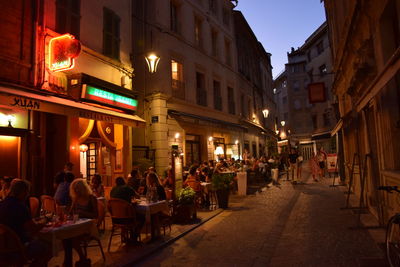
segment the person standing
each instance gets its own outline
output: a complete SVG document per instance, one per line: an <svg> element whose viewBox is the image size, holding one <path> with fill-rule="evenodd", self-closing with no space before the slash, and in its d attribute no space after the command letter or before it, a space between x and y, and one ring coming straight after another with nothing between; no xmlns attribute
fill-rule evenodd
<svg viewBox="0 0 400 267"><path fill-rule="evenodd" d="M302 180L302 168L303 160L304 160L302 155L298 152L297 165L297 176L299 180Z"/></svg>
<svg viewBox="0 0 400 267"><path fill-rule="evenodd" d="M320 181L316 178L316 176L320 176L321 173L319 164L317 155L314 152L314 155L309 161L311 173L314 181L316 182Z"/></svg>
<svg viewBox="0 0 400 267"><path fill-rule="evenodd" d="M321 175L324 179L325 175L325 164L327 156L326 152L324 151L322 147L318 150L317 154L318 162L318 163L320 170Z"/></svg>
<svg viewBox="0 0 400 267"><path fill-rule="evenodd" d="M294 148L291 148L291 150L288 156L289 171L291 175L290 174L293 184L297 184L298 180L297 166L298 162L297 163L298 155L298 154Z"/></svg>
<svg viewBox="0 0 400 267"><path fill-rule="evenodd" d="M65 177L66 173L71 173L73 176L72 172L74 164L70 162L68 162L64 165L64 169L56 174L54 180L54 189L57 189L58 185L65 181Z"/></svg>

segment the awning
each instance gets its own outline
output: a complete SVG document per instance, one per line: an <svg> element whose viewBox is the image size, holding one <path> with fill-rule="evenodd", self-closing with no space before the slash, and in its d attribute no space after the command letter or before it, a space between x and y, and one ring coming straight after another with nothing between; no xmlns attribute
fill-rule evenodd
<svg viewBox="0 0 400 267"><path fill-rule="evenodd" d="M327 139L331 138L331 133L329 132L323 132L321 133L313 134L311 138L311 140L316 140Z"/></svg>
<svg viewBox="0 0 400 267"><path fill-rule="evenodd" d="M331 132L331 136L333 136L342 128L343 124L343 120L341 119L340 119L335 126Z"/></svg>
<svg viewBox="0 0 400 267"><path fill-rule="evenodd" d="M9 88L0 85L0 105L10 106L11 107L29 110L52 113L74 117L78 117L109 122L109 123L120 124L133 127L145 127L145 120L136 115L132 115L98 107L93 106L72 100L56 96L49 95L42 91L36 93Z"/></svg>

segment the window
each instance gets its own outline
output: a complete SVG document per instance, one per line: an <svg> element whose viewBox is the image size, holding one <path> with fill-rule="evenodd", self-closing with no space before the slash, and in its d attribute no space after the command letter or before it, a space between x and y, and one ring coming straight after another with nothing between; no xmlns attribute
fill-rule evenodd
<svg viewBox="0 0 400 267"><path fill-rule="evenodd" d="M317 130L317 125L318 127L317 122L317 115L312 115L312 123L314 131L316 128Z"/></svg>
<svg viewBox="0 0 400 267"><path fill-rule="evenodd" d="M313 69L312 69L308 72L309 80L310 78L310 83L314 82L313 81Z"/></svg>
<svg viewBox="0 0 400 267"><path fill-rule="evenodd" d="M217 41L218 35L217 31L213 30L211 30L211 42L212 48L211 46L212 50L212 56L216 57L217 55Z"/></svg>
<svg viewBox="0 0 400 267"><path fill-rule="evenodd" d="M218 11L217 8L217 0L209 0L209 9L212 13L212 14L216 15Z"/></svg>
<svg viewBox="0 0 400 267"><path fill-rule="evenodd" d="M287 80L283 81L282 86L284 88L286 88L287 84L287 81L285 81Z"/></svg>
<svg viewBox="0 0 400 267"><path fill-rule="evenodd" d="M318 55L322 53L324 50L323 41L319 42L317 45L317 49Z"/></svg>
<svg viewBox="0 0 400 267"><path fill-rule="evenodd" d="M325 127L330 126L330 122L329 113L327 112L326 111L323 115L324 128Z"/></svg>
<svg viewBox="0 0 400 267"><path fill-rule="evenodd" d="M171 60L171 70L172 90L173 88L172 94L173 96L185 99L185 91L183 79L183 68L182 64L174 60Z"/></svg>
<svg viewBox="0 0 400 267"><path fill-rule="evenodd" d="M203 73L197 72L196 73L196 101L198 105L207 106L207 92L205 89L205 78Z"/></svg>
<svg viewBox="0 0 400 267"><path fill-rule="evenodd" d="M196 17L195 20L195 42L196 46L200 47L201 49L202 45L202 20Z"/></svg>
<svg viewBox="0 0 400 267"><path fill-rule="evenodd" d="M228 87L228 111L229 113L234 115L235 113L235 104L234 93L234 89L230 87Z"/></svg>
<svg viewBox="0 0 400 267"><path fill-rule="evenodd" d="M319 71L321 76L327 74L327 69L325 64L324 64L319 67Z"/></svg>
<svg viewBox="0 0 400 267"><path fill-rule="evenodd" d="M176 32L174 33L179 33L178 24L178 7L175 3L171 2L170 5L170 25L171 31Z"/></svg>
<svg viewBox="0 0 400 267"><path fill-rule="evenodd" d="M231 66L232 62L231 61L231 44L229 40L225 39L225 61L227 65Z"/></svg>
<svg viewBox="0 0 400 267"><path fill-rule="evenodd" d="M119 59L120 49L120 19L111 9L104 8L103 12L104 16L103 23L103 51L104 55L108 56L115 59Z"/></svg>
<svg viewBox="0 0 400 267"><path fill-rule="evenodd" d="M295 92L299 91L300 85L299 86L299 81L294 81L293 84L293 89Z"/></svg>
<svg viewBox="0 0 400 267"><path fill-rule="evenodd" d="M282 104L287 104L287 96L286 96L282 98Z"/></svg>
<svg viewBox="0 0 400 267"><path fill-rule="evenodd" d="M225 26L230 26L230 13L229 9L225 8L223 8L223 22Z"/></svg>
<svg viewBox="0 0 400 267"><path fill-rule="evenodd" d="M252 104L250 98L248 101L248 107L247 105L248 111L248 118L251 119L252 119L252 107L251 109Z"/></svg>
<svg viewBox="0 0 400 267"><path fill-rule="evenodd" d="M221 89L220 82L214 80L213 82L214 98L214 108L218 110L222 111L222 104Z"/></svg>
<svg viewBox="0 0 400 267"><path fill-rule="evenodd" d="M61 34L68 33L74 35L78 40L80 35L80 0L56 0L56 32Z"/></svg>
<svg viewBox="0 0 400 267"><path fill-rule="evenodd" d="M247 115L245 107L245 97L243 93L242 92L240 100L241 102L241 114L243 117L247 117Z"/></svg>

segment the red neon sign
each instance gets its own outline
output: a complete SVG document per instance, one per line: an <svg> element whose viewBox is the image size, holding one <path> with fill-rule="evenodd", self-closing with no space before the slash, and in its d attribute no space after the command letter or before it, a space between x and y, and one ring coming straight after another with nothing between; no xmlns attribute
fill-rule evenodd
<svg viewBox="0 0 400 267"><path fill-rule="evenodd" d="M63 71L71 69L74 67L74 60L79 54L81 49L80 42L73 36L69 34L65 34L60 36L52 38L49 43L49 70L55 72L59 71Z"/></svg>

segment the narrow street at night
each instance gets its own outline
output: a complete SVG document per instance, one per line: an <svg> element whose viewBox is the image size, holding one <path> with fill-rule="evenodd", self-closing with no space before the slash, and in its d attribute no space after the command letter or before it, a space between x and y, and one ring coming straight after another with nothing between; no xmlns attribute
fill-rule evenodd
<svg viewBox="0 0 400 267"><path fill-rule="evenodd" d="M259 193L243 198L234 198L231 207L216 217L164 249L139 263L138 266L295 266L344 266L359 267L386 266L383 250L379 246L379 242L384 242L384 232L383 228L374 230L352 229L357 224L357 216L350 210L341 210L345 203L345 197L343 187L331 188L332 178L326 178L318 183L312 181L309 172L305 171L303 176L309 178L299 185L293 185L287 181L281 181L281 186L273 186L269 188L263 188ZM368 219L368 215L364 215L363 220ZM371 220L370 225L377 224Z"/></svg>

